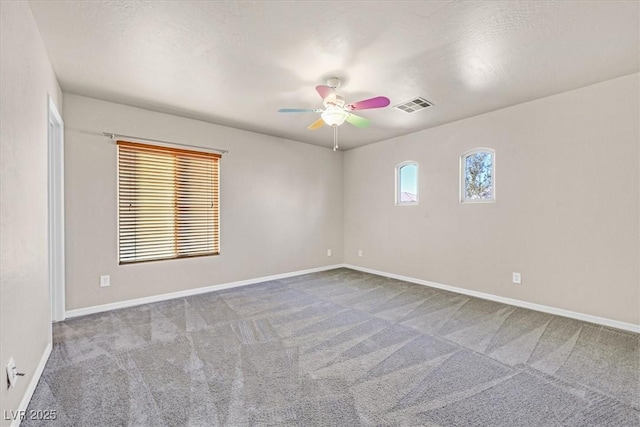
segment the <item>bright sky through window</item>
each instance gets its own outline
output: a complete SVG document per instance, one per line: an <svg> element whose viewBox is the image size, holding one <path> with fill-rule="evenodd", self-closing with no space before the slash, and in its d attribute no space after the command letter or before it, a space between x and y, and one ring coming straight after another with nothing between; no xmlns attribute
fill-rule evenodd
<svg viewBox="0 0 640 427"><path fill-rule="evenodd" d="M401 192L404 192L413 194L417 194L416 188L417 186L416 178L417 176L417 169L416 165L404 165L400 170L400 186Z"/></svg>
<svg viewBox="0 0 640 427"><path fill-rule="evenodd" d="M411 162L405 162L405 163L396 168L397 174L396 204L417 204L418 200L417 184L418 178L418 167L417 163Z"/></svg>

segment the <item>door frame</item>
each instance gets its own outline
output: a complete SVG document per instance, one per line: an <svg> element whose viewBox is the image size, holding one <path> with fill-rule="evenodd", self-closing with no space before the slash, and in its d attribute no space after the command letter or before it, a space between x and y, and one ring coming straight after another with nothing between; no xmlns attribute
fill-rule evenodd
<svg viewBox="0 0 640 427"><path fill-rule="evenodd" d="M47 124L48 134L48 238L49 266L48 271L51 308L51 321L55 322L65 320L65 247L64 238L65 234L64 219L64 124L61 116L53 100L49 94L48 99L48 120Z"/></svg>

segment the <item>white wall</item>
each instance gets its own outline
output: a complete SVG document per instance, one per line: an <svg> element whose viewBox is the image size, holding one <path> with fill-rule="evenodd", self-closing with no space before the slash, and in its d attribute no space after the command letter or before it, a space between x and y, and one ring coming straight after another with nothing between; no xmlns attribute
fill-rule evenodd
<svg viewBox="0 0 640 427"><path fill-rule="evenodd" d="M640 323L640 259L639 161L640 110L639 75L635 74L345 152L344 176L345 262L358 266L635 324ZM477 146L496 149L496 202L491 204L459 204L459 155ZM420 165L420 204L414 207L394 207L394 166L405 160L417 160ZM522 286L511 284L511 272L522 272ZM363 250L363 257L357 257L358 248Z"/></svg>
<svg viewBox="0 0 640 427"><path fill-rule="evenodd" d="M66 303L69 310L271 275L342 263L342 152L190 119L64 93L65 141ZM117 256L117 180L116 145L102 135L103 131L226 149L231 151L221 159L221 255L119 266ZM99 288L99 275L111 275L111 287ZM332 258L325 255L329 247L333 253Z"/></svg>
<svg viewBox="0 0 640 427"><path fill-rule="evenodd" d="M0 367L2 371L0 387L0 405L2 425L8 425L10 421L5 420L4 411L17 410L47 346L51 342L48 273L48 224L47 131L48 93L59 107L61 103L61 92L27 2L2 2L0 5L0 189ZM26 373L14 388L7 390L5 367L12 355L20 371Z"/></svg>

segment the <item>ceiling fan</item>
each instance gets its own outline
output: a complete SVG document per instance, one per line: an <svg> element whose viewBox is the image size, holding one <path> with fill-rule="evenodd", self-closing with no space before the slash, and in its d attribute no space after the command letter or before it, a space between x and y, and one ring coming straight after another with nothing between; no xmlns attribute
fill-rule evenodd
<svg viewBox="0 0 640 427"><path fill-rule="evenodd" d="M335 89L340 86L340 79L335 77L327 80L327 85L320 85L316 86L316 90L323 100L324 108L314 109L284 108L278 110L278 112L285 113L312 112L321 113L321 117L308 126L308 130L317 130L325 124L333 127L334 131L334 151L338 150L337 133L337 127L343 124L345 121L358 128L364 128L369 126L370 121L363 117L353 114L351 111L386 107L391 103L387 97L379 96L363 100L353 103L345 104L344 98L335 93Z"/></svg>

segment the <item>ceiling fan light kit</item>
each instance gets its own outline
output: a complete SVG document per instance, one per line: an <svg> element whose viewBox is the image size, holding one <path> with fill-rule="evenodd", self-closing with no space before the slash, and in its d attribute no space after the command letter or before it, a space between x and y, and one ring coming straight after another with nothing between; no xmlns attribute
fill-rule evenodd
<svg viewBox="0 0 640 427"><path fill-rule="evenodd" d="M344 123L349 114L343 110L336 107L328 107L323 113L322 111L321 117L327 125L334 126L338 126Z"/></svg>
<svg viewBox="0 0 640 427"><path fill-rule="evenodd" d="M360 101L350 104L345 104L344 98L335 93L335 88L340 87L340 78L334 77L327 80L327 85L320 85L316 87L316 90L323 100L324 109L309 109L287 108L277 110L282 113L305 112L321 112L321 117L310 125L307 129L312 130L319 129L325 123L333 128L334 132L334 151L338 150L337 135L337 127L343 124L345 121L358 128L363 128L368 127L370 123L368 119L351 113L351 111L385 107L390 104L390 100L386 97L380 96Z"/></svg>
<svg viewBox="0 0 640 427"><path fill-rule="evenodd" d="M321 113L321 117L326 124L330 126L338 126L344 123L344 122L350 114L344 108L344 99L340 96L332 94L325 98L324 101L325 110Z"/></svg>

